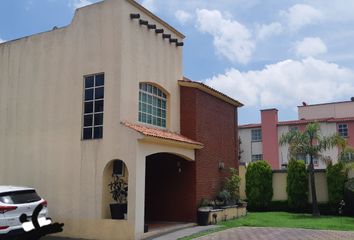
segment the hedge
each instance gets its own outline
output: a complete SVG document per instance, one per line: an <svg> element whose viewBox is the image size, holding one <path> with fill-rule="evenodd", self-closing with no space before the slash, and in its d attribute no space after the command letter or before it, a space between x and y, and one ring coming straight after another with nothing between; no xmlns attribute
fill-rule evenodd
<svg viewBox="0 0 354 240"><path fill-rule="evenodd" d="M308 200L309 185L308 180L308 173L304 161L298 160L291 160L288 166L287 185L286 189L288 197L288 202L289 208L295 211L299 211L303 209L307 206Z"/></svg>
<svg viewBox="0 0 354 240"><path fill-rule="evenodd" d="M273 196L273 190L272 181L273 175L272 170L269 164L265 161L258 161L250 163L247 167L246 176L246 194L248 201L249 206L254 209L266 209L268 206Z"/></svg>
<svg viewBox="0 0 354 240"><path fill-rule="evenodd" d="M328 194L329 202L334 208L338 207L339 203L344 199L344 185L347 179L347 173L345 169L345 164L341 162L339 162L333 165L330 163L327 168L326 171L328 190Z"/></svg>

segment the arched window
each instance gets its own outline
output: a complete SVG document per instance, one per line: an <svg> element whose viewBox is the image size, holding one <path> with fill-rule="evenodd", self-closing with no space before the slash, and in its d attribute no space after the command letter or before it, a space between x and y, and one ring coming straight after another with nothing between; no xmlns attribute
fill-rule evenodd
<svg viewBox="0 0 354 240"><path fill-rule="evenodd" d="M166 127L166 115L167 97L165 93L160 89L152 84L146 83L140 83L139 88L139 122L150 124L161 127Z"/></svg>

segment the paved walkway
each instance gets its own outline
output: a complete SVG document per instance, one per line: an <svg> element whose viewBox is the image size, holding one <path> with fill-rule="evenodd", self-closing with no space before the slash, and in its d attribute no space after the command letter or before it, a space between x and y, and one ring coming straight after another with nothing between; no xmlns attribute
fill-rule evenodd
<svg viewBox="0 0 354 240"><path fill-rule="evenodd" d="M354 231L342 231L320 230L295 229L291 228L263 228L253 227L255 228L247 227L238 227L219 232L213 234L198 238L198 240L354 240Z"/></svg>
<svg viewBox="0 0 354 240"><path fill-rule="evenodd" d="M172 240L177 239L195 234L201 232L216 228L218 228L219 227L214 225L210 225L208 226L196 226L183 229L173 232L163 235L156 237L149 238L149 239L158 240Z"/></svg>

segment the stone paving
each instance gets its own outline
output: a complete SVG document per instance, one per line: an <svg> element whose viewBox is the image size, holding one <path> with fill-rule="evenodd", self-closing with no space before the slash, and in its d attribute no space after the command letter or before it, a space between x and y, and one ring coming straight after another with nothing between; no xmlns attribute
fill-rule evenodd
<svg viewBox="0 0 354 240"><path fill-rule="evenodd" d="M209 235L202 237L196 239L201 240L354 240L354 231L343 231L321 230L309 230L305 229L285 228L269 228L247 227L238 227L219 232Z"/></svg>

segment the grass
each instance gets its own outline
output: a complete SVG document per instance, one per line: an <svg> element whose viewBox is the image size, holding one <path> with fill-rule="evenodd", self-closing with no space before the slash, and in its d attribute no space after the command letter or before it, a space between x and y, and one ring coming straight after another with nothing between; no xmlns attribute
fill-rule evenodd
<svg viewBox="0 0 354 240"><path fill-rule="evenodd" d="M213 232L224 230L230 228L246 226L249 227L266 227L289 228L303 228L307 229L328 230L354 231L354 218L347 217L329 216L313 217L309 214L297 214L282 212L253 212L242 218L218 223L220 227L216 229L199 233L188 237L182 238L180 239L186 240L209 234Z"/></svg>

